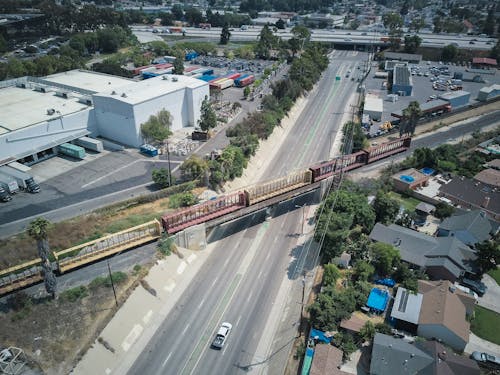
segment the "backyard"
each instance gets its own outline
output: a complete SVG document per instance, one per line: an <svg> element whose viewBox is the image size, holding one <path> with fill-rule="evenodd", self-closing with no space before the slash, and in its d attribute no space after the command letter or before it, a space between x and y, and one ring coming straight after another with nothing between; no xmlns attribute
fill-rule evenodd
<svg viewBox="0 0 500 375"><path fill-rule="evenodd" d="M416 209L414 208L421 202L417 199L412 197L405 197L402 195L398 193L392 191L390 192L389 193L390 197L398 201L400 205L401 206L402 206L407 210L412 212Z"/></svg>
<svg viewBox="0 0 500 375"><path fill-rule="evenodd" d="M490 270L487 274L494 278L498 285L500 285L500 269L496 268L498 269Z"/></svg>
<svg viewBox="0 0 500 375"><path fill-rule="evenodd" d="M494 343L500 345L500 330L497 329L500 327L500 314L477 305L475 308L475 316L471 323L471 331L478 336L486 340Z"/></svg>

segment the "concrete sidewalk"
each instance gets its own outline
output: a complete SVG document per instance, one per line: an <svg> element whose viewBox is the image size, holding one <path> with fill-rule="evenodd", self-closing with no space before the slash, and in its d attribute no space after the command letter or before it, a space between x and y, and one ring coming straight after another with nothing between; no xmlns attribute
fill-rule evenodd
<svg viewBox="0 0 500 375"><path fill-rule="evenodd" d="M213 251L210 245L204 251L193 251L185 249L180 249L183 259L174 254L158 262L144 279L149 286L152 293L141 286L137 287L100 334L102 341L96 340L71 373L76 374L126 374L170 311L175 307L176 303L188 286L193 278ZM102 344L106 344L107 348Z"/></svg>

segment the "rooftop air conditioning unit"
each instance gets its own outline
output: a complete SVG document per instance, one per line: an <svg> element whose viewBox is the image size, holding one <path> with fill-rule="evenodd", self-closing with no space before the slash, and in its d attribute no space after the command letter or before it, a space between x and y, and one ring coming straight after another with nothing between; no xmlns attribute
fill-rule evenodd
<svg viewBox="0 0 500 375"><path fill-rule="evenodd" d="M41 86L36 86L35 85L34 90L38 92L45 93L47 92L46 88Z"/></svg>
<svg viewBox="0 0 500 375"><path fill-rule="evenodd" d="M49 109L47 109L47 115L53 115L55 113L55 109L51 108Z"/></svg>
<svg viewBox="0 0 500 375"><path fill-rule="evenodd" d="M176 77L172 77L172 81L175 82L179 81L178 80L178 78Z"/></svg>
<svg viewBox="0 0 500 375"><path fill-rule="evenodd" d="M67 99L68 99L69 95L69 93L65 91L56 91L55 95L59 97L61 97Z"/></svg>
<svg viewBox="0 0 500 375"><path fill-rule="evenodd" d="M18 83L17 82L16 87L25 89L26 88L26 84L24 83Z"/></svg>

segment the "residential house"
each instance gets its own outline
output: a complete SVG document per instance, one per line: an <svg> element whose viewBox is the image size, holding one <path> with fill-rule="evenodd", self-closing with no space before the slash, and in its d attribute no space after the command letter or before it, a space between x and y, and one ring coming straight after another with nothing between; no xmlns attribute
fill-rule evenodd
<svg viewBox="0 0 500 375"><path fill-rule="evenodd" d="M430 176L423 173L413 168L412 168L399 172L391 176L392 182L396 191L405 192L409 190L414 190L418 188L423 186L427 186Z"/></svg>
<svg viewBox="0 0 500 375"><path fill-rule="evenodd" d="M332 375L348 375L347 373L339 369L343 362L343 352L338 348L329 344L316 344L314 350L314 354L310 370L308 375L323 375L327 374Z"/></svg>
<svg viewBox="0 0 500 375"><path fill-rule="evenodd" d="M470 247L474 247L476 243L482 242L489 239L492 227L489 221L486 217L485 212L480 210L476 210L460 215L452 216L443 220L443 222L439 224L437 234L438 237L455 237Z"/></svg>
<svg viewBox="0 0 500 375"><path fill-rule="evenodd" d="M480 209L486 212L486 214L496 221L500 221L500 190L497 188L493 188L488 185L472 179L462 178L456 177L447 183L442 185L439 190L439 195L449 200L456 205L466 209Z"/></svg>
<svg viewBox="0 0 500 375"><path fill-rule="evenodd" d="M451 353L448 353L444 346L434 341L428 341L411 344L403 340L379 333L374 336L370 369L370 374L375 375L409 374L420 375L480 375L480 370L476 362L468 358Z"/></svg>
<svg viewBox="0 0 500 375"><path fill-rule="evenodd" d="M475 252L460 241L453 237L441 237L437 238L394 224L386 226L378 222L374 227L369 236L372 241L381 242L394 246L399 251L401 260L408 263L414 267L424 269L431 279L438 280L442 279L449 280L453 282L462 277L476 274L477 270L474 262L476 258Z"/></svg>
<svg viewBox="0 0 500 375"><path fill-rule="evenodd" d="M465 317L473 314L475 303L474 297L458 289L450 282L446 280L434 281L419 280L417 294L412 293L401 287L397 291L394 304L391 313L391 317L397 327L426 338L438 340L457 350L463 351L469 340L470 324Z"/></svg>
<svg viewBox="0 0 500 375"><path fill-rule="evenodd" d="M474 180L475 180L489 186L494 189L496 188L500 188L500 170L491 168L488 168L481 171L474 176Z"/></svg>

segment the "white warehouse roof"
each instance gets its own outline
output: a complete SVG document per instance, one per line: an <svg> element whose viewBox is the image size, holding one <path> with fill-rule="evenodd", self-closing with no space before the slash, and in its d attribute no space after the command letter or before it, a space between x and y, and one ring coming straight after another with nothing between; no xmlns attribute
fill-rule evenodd
<svg viewBox="0 0 500 375"><path fill-rule="evenodd" d="M205 81L190 77L181 75L164 75L129 84L116 89L109 89L94 96L109 97L130 104L136 104L173 92L187 88L193 89L207 85Z"/></svg>
<svg viewBox="0 0 500 375"><path fill-rule="evenodd" d="M23 89L14 86L0 89L0 134L11 132L34 124L52 119L89 108L86 104L80 103L76 97L71 97L67 99L55 95L55 91L50 91L46 93L37 92L29 88ZM54 113L51 115L46 114L48 109L53 109Z"/></svg>
<svg viewBox="0 0 500 375"><path fill-rule="evenodd" d="M365 98L364 107L364 111L377 112L383 112L383 99L372 95L367 95Z"/></svg>
<svg viewBox="0 0 500 375"><path fill-rule="evenodd" d="M109 90L115 90L135 82L133 80L121 77L100 73L81 70L73 70L55 74L45 77L44 80L73 87L92 91L96 93Z"/></svg>

